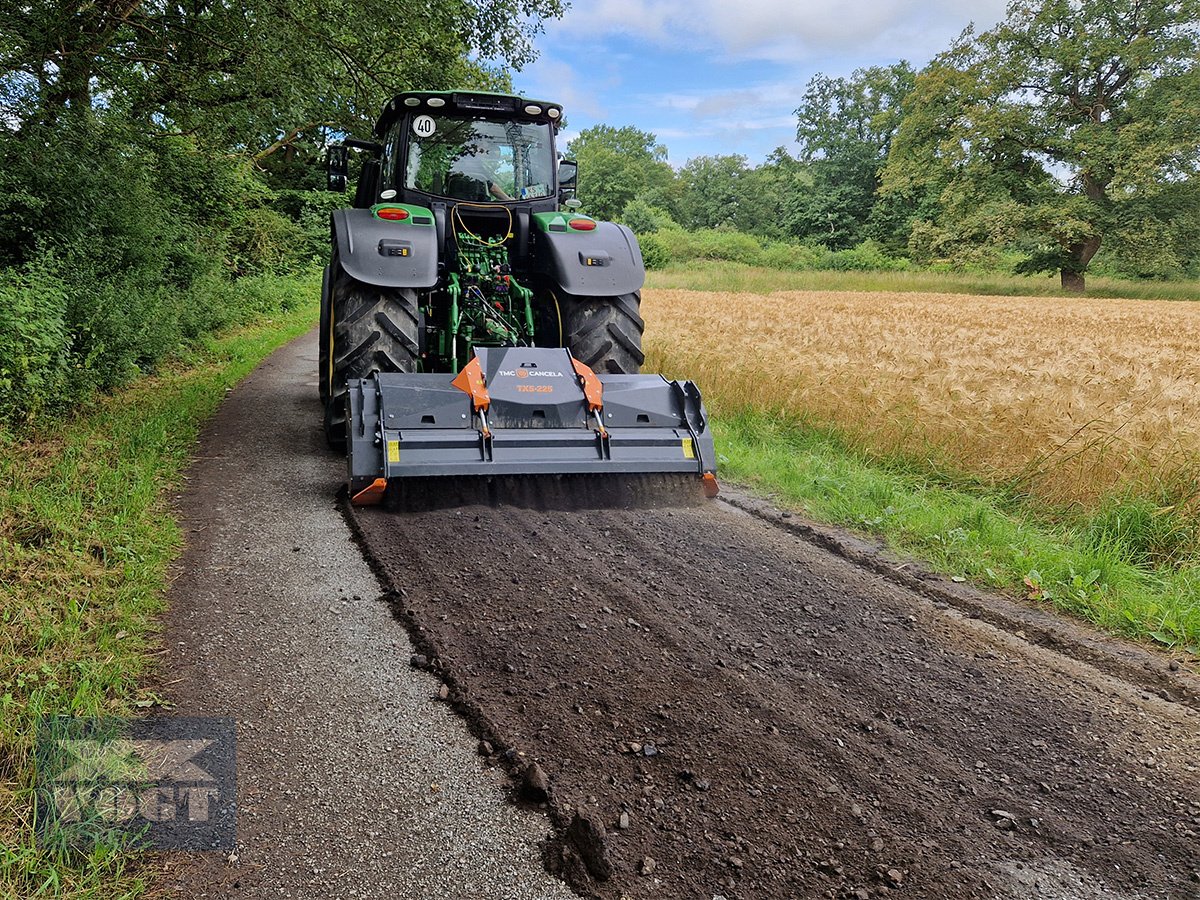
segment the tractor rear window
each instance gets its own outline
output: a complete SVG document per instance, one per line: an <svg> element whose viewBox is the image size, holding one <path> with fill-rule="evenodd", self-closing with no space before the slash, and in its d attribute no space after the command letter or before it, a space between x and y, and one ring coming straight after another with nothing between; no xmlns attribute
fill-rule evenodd
<svg viewBox="0 0 1200 900"><path fill-rule="evenodd" d="M550 125L457 116L421 114L411 120L405 176L405 187L438 196L473 202L498 202L549 197L553 189L553 152Z"/></svg>

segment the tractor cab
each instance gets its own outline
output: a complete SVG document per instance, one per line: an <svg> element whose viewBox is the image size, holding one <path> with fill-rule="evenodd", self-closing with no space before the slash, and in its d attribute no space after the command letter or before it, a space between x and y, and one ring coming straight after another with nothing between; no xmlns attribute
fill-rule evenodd
<svg viewBox="0 0 1200 900"><path fill-rule="evenodd" d="M343 146L371 151L372 157L362 166L354 206L365 209L389 200L432 208L472 204L487 206L504 203L510 211L553 212L574 193L576 167L572 161L558 159L555 142L562 112L556 104L499 94L452 92L411 92L399 95L388 104L376 126L374 142L347 140ZM343 147L332 148L329 160L330 187L345 185L347 162Z"/></svg>
<svg viewBox="0 0 1200 900"><path fill-rule="evenodd" d="M546 123L501 121L426 113L411 119L397 171L405 195L419 194L430 200L444 199L483 203L544 200L554 196L555 164L552 131Z"/></svg>

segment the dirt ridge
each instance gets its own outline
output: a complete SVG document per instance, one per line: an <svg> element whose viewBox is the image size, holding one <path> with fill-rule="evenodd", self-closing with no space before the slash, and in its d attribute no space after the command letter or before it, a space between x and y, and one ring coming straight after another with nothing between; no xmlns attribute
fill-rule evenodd
<svg viewBox="0 0 1200 900"><path fill-rule="evenodd" d="M773 506L770 501L741 492L723 490L722 501L856 564L935 601L943 602L1033 644L1045 647L1158 695L1163 700L1180 703L1200 712L1200 676L1186 669L1187 660L1175 660L1178 669L1171 668L1172 659L1167 649L1149 649L1134 642L1107 635L1066 618L1062 614L952 580L917 561L890 552L882 542L869 540L844 529L812 522Z"/></svg>

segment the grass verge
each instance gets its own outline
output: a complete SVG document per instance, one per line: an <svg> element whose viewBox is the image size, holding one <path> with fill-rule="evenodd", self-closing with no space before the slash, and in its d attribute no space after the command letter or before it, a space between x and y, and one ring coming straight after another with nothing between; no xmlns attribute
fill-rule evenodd
<svg viewBox="0 0 1200 900"><path fill-rule="evenodd" d="M101 398L73 417L22 438L0 437L0 746L0 897L132 897L146 888L134 856L120 848L100 847L86 857L50 850L36 842L31 798L35 780L31 753L36 722L44 715L129 715L160 702L139 688L154 653L170 563L181 547L181 535L166 502L189 459L199 429L231 387L277 347L308 330L315 321L318 287L315 276L257 279L245 288L270 296L278 310L234 331L204 340L161 370L111 397Z"/></svg>
<svg viewBox="0 0 1200 900"><path fill-rule="evenodd" d="M777 291L799 290L881 292L960 293L1001 296L1079 296L1062 291L1056 278L1044 276L1021 276L985 273L958 273L927 271L893 271L887 272L816 270L790 271L753 266L734 262L698 259L685 263L673 263L662 269L647 272L647 288L726 291L766 294ZM1087 296L1135 299L1177 300L1200 300L1200 281L1161 282L1120 280L1098 276L1088 276Z"/></svg>
<svg viewBox="0 0 1200 900"><path fill-rule="evenodd" d="M1174 517L1135 497L1110 500L1085 515L1033 509L1023 496L1001 492L961 475L935 473L917 461L869 458L832 431L804 427L754 411L720 417L714 422L722 476L775 495L785 505L796 506L813 519L880 535L893 547L923 559L945 573L1052 605L1088 620L1110 632L1200 655L1200 564L1193 558L1169 564L1155 563L1154 547L1169 539Z"/></svg>

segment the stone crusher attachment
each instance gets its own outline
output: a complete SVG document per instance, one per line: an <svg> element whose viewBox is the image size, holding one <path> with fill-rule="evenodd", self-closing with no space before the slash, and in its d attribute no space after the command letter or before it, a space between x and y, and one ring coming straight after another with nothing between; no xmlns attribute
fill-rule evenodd
<svg viewBox="0 0 1200 900"><path fill-rule="evenodd" d="M347 438L351 501L360 505L380 503L390 480L424 476L695 474L710 497L717 493L713 439L698 389L689 381L669 381L658 375L598 375L564 349L527 347L476 348L475 356L457 375L384 373L350 381Z"/></svg>

